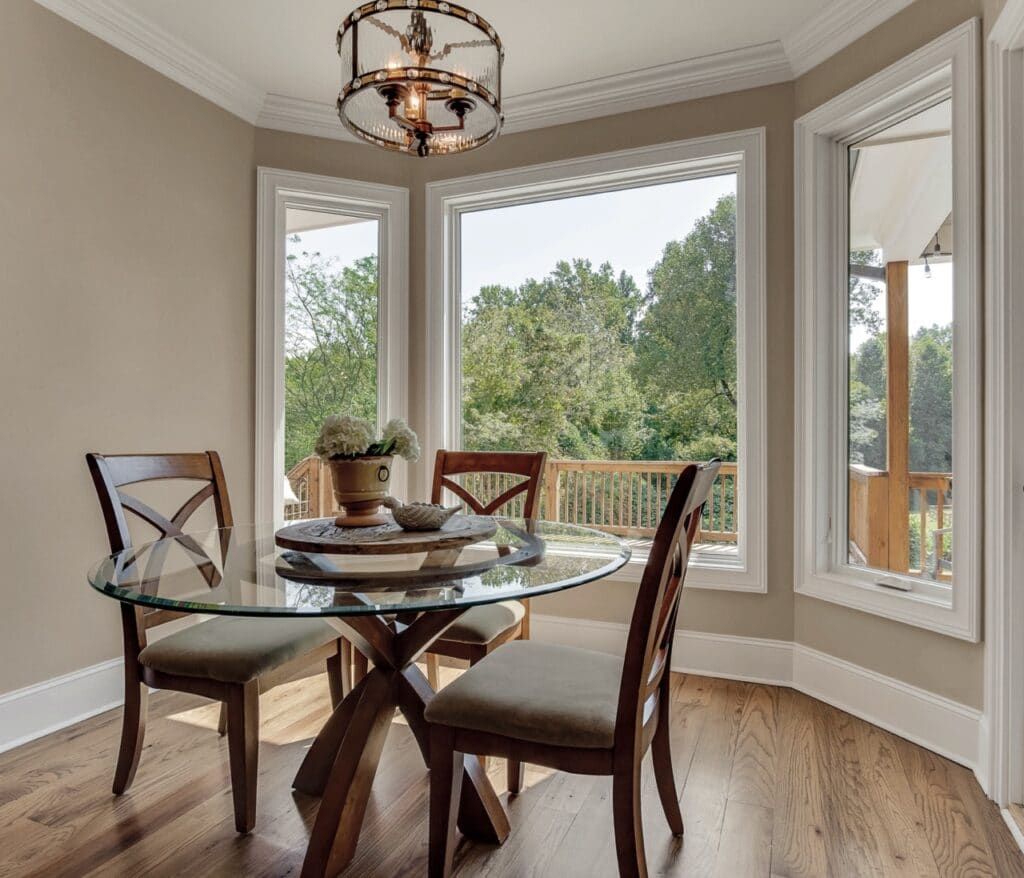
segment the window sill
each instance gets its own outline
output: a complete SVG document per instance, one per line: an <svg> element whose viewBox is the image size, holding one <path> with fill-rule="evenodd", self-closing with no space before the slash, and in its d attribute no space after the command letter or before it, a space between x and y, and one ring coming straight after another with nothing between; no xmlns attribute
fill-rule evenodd
<svg viewBox="0 0 1024 878"><path fill-rule="evenodd" d="M799 579L794 590L798 594L819 599L970 642L980 642L967 607L958 606L955 594L950 587L948 600L936 595L913 591L905 592L862 580L834 573L809 576Z"/></svg>

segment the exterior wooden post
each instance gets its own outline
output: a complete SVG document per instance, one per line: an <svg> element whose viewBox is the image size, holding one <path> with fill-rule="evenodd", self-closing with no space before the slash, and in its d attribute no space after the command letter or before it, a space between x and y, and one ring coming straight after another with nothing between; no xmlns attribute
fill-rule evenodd
<svg viewBox="0 0 1024 878"><path fill-rule="evenodd" d="M908 289L908 262L902 261L886 263L887 300L887 466L889 473L889 503L888 526L889 570L906 572L909 568L909 366Z"/></svg>

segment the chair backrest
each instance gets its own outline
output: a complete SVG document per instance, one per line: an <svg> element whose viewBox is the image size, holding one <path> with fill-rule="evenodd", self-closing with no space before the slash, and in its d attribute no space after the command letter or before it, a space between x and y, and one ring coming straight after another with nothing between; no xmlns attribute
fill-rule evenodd
<svg viewBox="0 0 1024 878"><path fill-rule="evenodd" d="M86 458L103 514L112 554L131 549L132 543L126 512L131 512L155 528L162 538L173 537L197 559L208 558L207 551L182 531L191 517L208 499L213 501L218 528L233 527L231 508L220 458L214 450L200 453L103 455L89 452ZM136 497L120 489L130 485L165 480L183 480L206 482L168 518ZM148 611L143 613L146 629L181 615L164 611ZM197 568L211 586L220 580L214 563L197 560ZM163 553L151 553L145 579L162 563ZM222 536L222 550L226 551L227 533Z"/></svg>
<svg viewBox="0 0 1024 878"><path fill-rule="evenodd" d="M442 492L445 487L462 500L470 510L479 515L494 515L524 492L521 517L534 518L538 511L538 500L546 459L545 452L481 452L449 451L441 449L437 452L432 491L432 503L442 503ZM465 474L493 474L496 478L494 482L496 496L486 500L476 496L463 485L450 477ZM518 476L522 479L508 486L508 476Z"/></svg>
<svg viewBox="0 0 1024 878"><path fill-rule="evenodd" d="M638 733L661 695L660 688L669 669L678 608L690 552L699 527L701 514L721 465L717 459L706 464L687 466L678 477L657 530L640 585L630 625L617 710L616 747L640 740Z"/></svg>

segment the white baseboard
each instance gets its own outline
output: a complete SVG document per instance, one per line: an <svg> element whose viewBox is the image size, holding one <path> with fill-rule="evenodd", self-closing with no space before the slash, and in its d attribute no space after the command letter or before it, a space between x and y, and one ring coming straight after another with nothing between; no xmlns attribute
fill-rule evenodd
<svg viewBox="0 0 1024 878"><path fill-rule="evenodd" d="M1017 822L1008 809L1002 808L1000 812L1012 835L1019 848L1024 852L1024 834Z"/></svg>
<svg viewBox="0 0 1024 878"><path fill-rule="evenodd" d="M799 644L783 641L702 633L682 630L675 635L672 669L676 671L791 687L933 751L978 772L982 726L982 712L936 694ZM624 653L628 628L623 624L531 614L531 638L616 654Z"/></svg>
<svg viewBox="0 0 1024 878"><path fill-rule="evenodd" d="M980 711L928 691L839 659L800 644L793 644L793 688L920 745L973 770L977 770L982 716Z"/></svg>
<svg viewBox="0 0 1024 878"><path fill-rule="evenodd" d="M672 667L675 671L790 687L894 733L974 770L985 789L980 745L983 722L981 712L938 695L801 645L783 641L679 630L675 638ZM123 661L118 658L0 696L0 753L120 705L123 700ZM624 653L628 629L625 624L533 614L531 620L532 638L615 654Z"/></svg>
<svg viewBox="0 0 1024 878"><path fill-rule="evenodd" d="M123 704L123 658L118 658L104 662L24 688L0 695L0 753Z"/></svg>

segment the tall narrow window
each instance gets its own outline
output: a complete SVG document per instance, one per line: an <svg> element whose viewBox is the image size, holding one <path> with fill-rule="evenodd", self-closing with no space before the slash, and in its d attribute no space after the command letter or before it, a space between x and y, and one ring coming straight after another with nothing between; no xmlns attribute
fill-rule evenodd
<svg viewBox="0 0 1024 878"><path fill-rule="evenodd" d="M942 583L952 577L953 425L953 277L951 100L945 99L849 146L849 374L848 411L849 451L848 542L850 563Z"/></svg>
<svg viewBox="0 0 1024 878"><path fill-rule="evenodd" d="M321 465L313 450L320 427L327 415L342 412L376 422L378 414L378 335L379 315L378 256L379 223L377 219L289 207L286 212L285 356L284 363L285 416L284 433L284 518L299 519L320 511L309 492L315 489Z"/></svg>
<svg viewBox="0 0 1024 878"><path fill-rule="evenodd" d="M255 515L261 521L325 517L336 513L329 468L313 454L322 421L333 413L351 414L379 424L393 417L406 417L408 328L407 324L408 192L402 188L262 168L258 169L256 403ZM391 483L398 496L404 495L407 472L401 463L394 468Z"/></svg>
<svg viewBox="0 0 1024 878"><path fill-rule="evenodd" d="M446 375L443 430L430 436L434 445L478 451L545 451L548 456L539 511L543 518L588 526L626 537L641 564L676 479L687 463L718 457L724 462L702 519L689 584L759 592L763 589L762 348L762 132L749 132L541 168L504 173L499 187L489 192L484 178L428 186L431 240L446 243L446 269L433 275L445 286L446 343L435 347L435 375ZM484 476L474 493L497 496L508 486Z"/></svg>
<svg viewBox="0 0 1024 878"><path fill-rule="evenodd" d="M978 21L972 19L795 121L797 278L796 591L968 640L980 636L981 498L981 281Z"/></svg>

